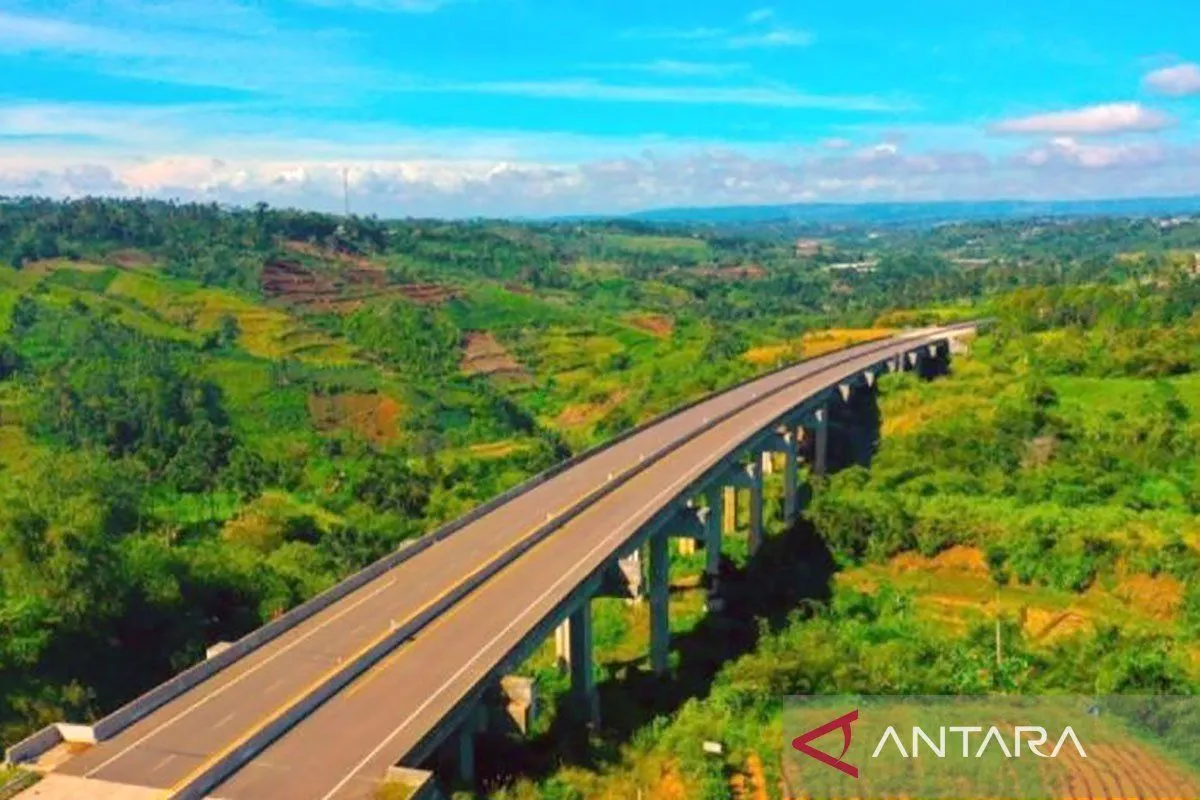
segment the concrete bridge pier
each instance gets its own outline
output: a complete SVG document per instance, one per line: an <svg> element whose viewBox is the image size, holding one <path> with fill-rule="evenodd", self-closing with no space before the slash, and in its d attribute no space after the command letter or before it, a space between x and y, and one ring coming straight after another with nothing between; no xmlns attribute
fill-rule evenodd
<svg viewBox="0 0 1200 800"><path fill-rule="evenodd" d="M789 525L793 522L798 511L797 504L798 476L798 450L796 434L786 426L765 438L763 445L766 449L763 454L763 464L771 463L776 452L784 455L783 481L784 489L784 506L783 513L785 523Z"/></svg>
<svg viewBox="0 0 1200 800"><path fill-rule="evenodd" d="M560 673L566 673L570 668L570 651L569 647L570 635L570 621L569 618L562 622L556 627L554 632L555 640L555 659Z"/></svg>
<svg viewBox="0 0 1200 800"><path fill-rule="evenodd" d="M750 509L749 547L751 555L755 554L761 546L763 535L763 473L759 464L752 464L747 466L746 474L749 478L750 488Z"/></svg>
<svg viewBox="0 0 1200 800"><path fill-rule="evenodd" d="M707 591L706 607L711 611L719 611L724 606L719 595L720 562L724 516L725 487L712 487L707 491L708 513L706 518L705 583Z"/></svg>
<svg viewBox="0 0 1200 800"><path fill-rule="evenodd" d="M522 734L527 734L537 716L537 690L535 678L515 674L502 677L498 689L498 716L502 725L514 727Z"/></svg>
<svg viewBox="0 0 1200 800"><path fill-rule="evenodd" d="M475 750L476 736L486 728L486 711L481 705L477 705L466 715L453 739L453 758L456 775L461 784L467 786L474 786L476 781L476 767Z"/></svg>
<svg viewBox="0 0 1200 800"><path fill-rule="evenodd" d="M756 457L748 464L732 469L727 480L727 488L748 490L749 500L749 526L748 533L749 549L752 556L762 544L763 530L763 478L760 460Z"/></svg>
<svg viewBox="0 0 1200 800"><path fill-rule="evenodd" d="M824 407L815 410L809 418L803 422L798 431L800 441L811 475L816 476L826 475L827 467L828 441L828 409Z"/></svg>
<svg viewBox="0 0 1200 800"><path fill-rule="evenodd" d="M568 659L571 678L571 694L576 708L581 710L583 716L592 725L598 725L600 720L599 698L595 682L593 663L593 634L590 598L584 598L577 609L571 613L568 619Z"/></svg>
<svg viewBox="0 0 1200 800"><path fill-rule="evenodd" d="M641 548L639 547L620 557L614 562L609 564L605 569L598 594L605 597L623 598L633 603L639 602L643 599L644 587ZM565 652L566 644L563 638L562 645L556 652L561 653Z"/></svg>
<svg viewBox="0 0 1200 800"><path fill-rule="evenodd" d="M475 782L475 740L476 732L472 724L465 724L457 736L457 748L456 761L458 777L462 784L474 786Z"/></svg>
<svg viewBox="0 0 1200 800"><path fill-rule="evenodd" d="M677 541L677 550L680 555L692 555L696 552L698 542L701 546L707 541L708 531L707 521L711 510L698 507L692 501L688 501L685 507L681 509L669 528L668 534Z"/></svg>
<svg viewBox="0 0 1200 800"><path fill-rule="evenodd" d="M664 530L651 536L649 542L649 599L650 621L650 663L652 671L658 676L667 672L670 640L669 615L669 561L668 538Z"/></svg>
<svg viewBox="0 0 1200 800"><path fill-rule="evenodd" d="M720 515L722 531L726 534L732 534L736 529L737 525L738 493L736 487L728 485L723 488L722 493L723 501L721 505L722 510Z"/></svg>

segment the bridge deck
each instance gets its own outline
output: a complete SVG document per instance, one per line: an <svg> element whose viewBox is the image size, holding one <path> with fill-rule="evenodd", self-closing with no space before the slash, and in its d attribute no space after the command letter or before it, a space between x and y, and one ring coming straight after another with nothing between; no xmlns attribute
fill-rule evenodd
<svg viewBox="0 0 1200 800"><path fill-rule="evenodd" d="M401 760L469 694L580 584L607 562L656 512L763 427L836 381L827 369L717 425L635 477L617 491L600 500L489 581L303 721L214 792L227 800L261 800L265 798L309 798L327 800L371 797L387 767ZM851 376L882 359L878 352L833 368L838 378Z"/></svg>
<svg viewBox="0 0 1200 800"><path fill-rule="evenodd" d="M503 505L360 588L64 766L62 773L167 789L231 745L348 656L459 583L467 574L544 524L548 512L564 508L648 455L682 438L711 419L777 387L799 380L805 382L752 406L694 440L615 491L498 574L271 746L214 793L225 798L367 797L386 766L398 760L580 581L607 559L661 505L726 452L811 393L884 358L945 337L944 333L915 334L887 345L869 344L808 361L708 400L603 451Z"/></svg>

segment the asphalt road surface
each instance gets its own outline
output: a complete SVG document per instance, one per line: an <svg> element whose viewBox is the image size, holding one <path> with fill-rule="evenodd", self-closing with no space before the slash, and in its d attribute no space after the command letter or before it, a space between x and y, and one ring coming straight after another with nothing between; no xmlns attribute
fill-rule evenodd
<svg viewBox="0 0 1200 800"><path fill-rule="evenodd" d="M388 765L398 762L582 580L611 557L640 526L698 476L771 421L816 392L887 357L946 337L943 328L881 343L876 342L813 359L708 400L599 453L503 505L361 587L60 768L61 773L158 788L171 788L266 720L328 672L546 522L547 513L561 510L647 456L684 437L710 420L777 387L800 381L778 394L760 400L682 446L599 501L516 560L315 711L211 793L228 800L369 798Z"/></svg>

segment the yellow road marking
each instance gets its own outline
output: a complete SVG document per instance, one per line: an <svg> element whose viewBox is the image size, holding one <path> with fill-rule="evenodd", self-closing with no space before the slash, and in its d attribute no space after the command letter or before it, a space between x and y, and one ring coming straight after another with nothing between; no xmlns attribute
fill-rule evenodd
<svg viewBox="0 0 1200 800"><path fill-rule="evenodd" d="M398 646L393 653L373 666L367 673L355 679L345 693L346 698L352 697L366 687L402 655L405 651L404 646ZM452 613L451 609L446 613Z"/></svg>
<svg viewBox="0 0 1200 800"><path fill-rule="evenodd" d="M395 584L395 577L371 591L304 633L285 646L208 693L202 698L144 735L111 757L87 772L84 777L91 777L112 763L120 759L146 741L172 725L198 708L211 701L302 643L325 628ZM263 648L269 645L264 643Z"/></svg>
<svg viewBox="0 0 1200 800"><path fill-rule="evenodd" d="M287 701L261 717L234 741L219 751L166 791L166 797L174 797L219 761L242 746L269 724L276 720L322 685L342 672L344 664L351 664L394 634L396 630L410 623L417 617L489 568L494 560L505 552L520 546L538 533L545 523L540 523L523 533L517 541L498 550L465 578L425 603L402 622L386 631L361 648L343 664L335 666L305 688L291 696ZM607 485L601 485L577 500L552 512L548 518L558 517L570 507L606 489ZM618 473L613 478L620 478L644 465L644 459ZM781 391L802 380L816 376L807 377L777 388ZM739 413L754 404L747 404L743 408L731 410L731 414ZM476 594L473 588L467 602L473 601ZM431 625L437 625L441 619L432 621ZM583 508L580 514L585 513L591 508ZM874 354L869 351L862 356ZM547 539L532 546L536 547Z"/></svg>
<svg viewBox="0 0 1200 800"><path fill-rule="evenodd" d="M215 764L242 746L268 725L275 721L325 683L342 672L345 666L353 663L394 634L396 630L408 624L432 607L491 567L494 561L505 552L521 545L538 533L545 526L544 522L525 531L515 543L509 544L496 551L467 576L424 604L399 623L387 630L362 647L346 660L332 668L271 711L263 715L232 742L212 756L167 790L166 797L174 797ZM551 513L553 517L559 517L569 506L565 506ZM581 502L600 489L594 489L571 505ZM617 477L623 476L641 464L622 470Z"/></svg>

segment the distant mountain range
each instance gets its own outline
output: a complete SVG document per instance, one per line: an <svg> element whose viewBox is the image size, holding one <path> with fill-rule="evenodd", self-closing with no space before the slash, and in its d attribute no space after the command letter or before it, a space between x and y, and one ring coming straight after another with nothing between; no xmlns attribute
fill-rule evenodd
<svg viewBox="0 0 1200 800"><path fill-rule="evenodd" d="M1200 214L1200 196L1072 201L949 201L945 202L840 204L836 203L808 203L781 205L736 206L658 209L634 213L626 217L639 221L661 223L704 223L722 225L781 223L822 225L861 224L888 226L925 225L959 221L988 220L1008 220L1051 217L1091 217L1168 216L1176 214Z"/></svg>

